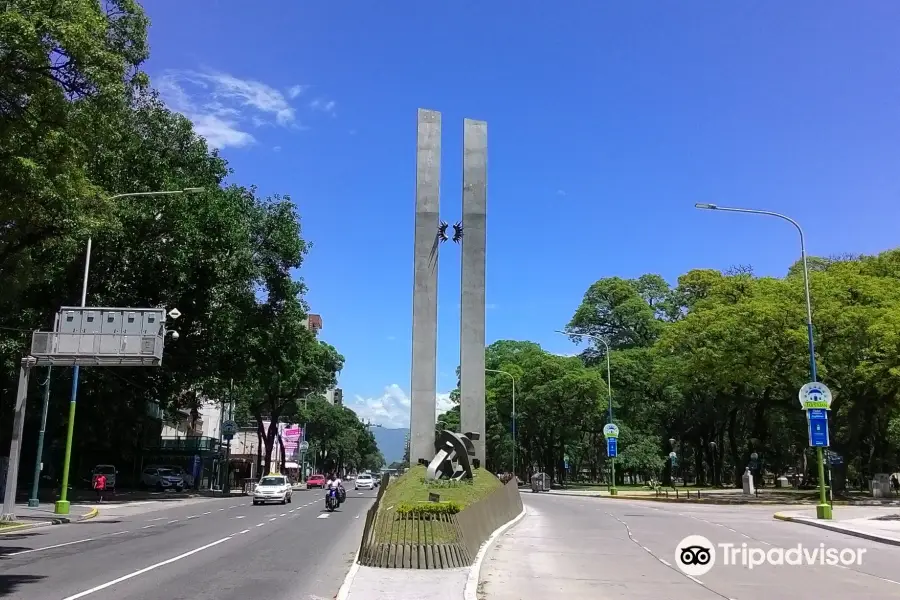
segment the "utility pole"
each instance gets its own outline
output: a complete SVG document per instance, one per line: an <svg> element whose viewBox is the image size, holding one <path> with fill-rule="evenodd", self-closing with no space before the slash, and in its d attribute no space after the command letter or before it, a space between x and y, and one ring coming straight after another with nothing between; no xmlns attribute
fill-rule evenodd
<svg viewBox="0 0 900 600"><path fill-rule="evenodd" d="M46 379L42 386L44 387L42 413L36 453L32 490L32 494L28 501L28 506L34 508L39 506L39 490L40 478L42 470L42 463L43 449L46 427L48 412L50 388L50 383L52 367L48 366L47 369Z"/></svg>

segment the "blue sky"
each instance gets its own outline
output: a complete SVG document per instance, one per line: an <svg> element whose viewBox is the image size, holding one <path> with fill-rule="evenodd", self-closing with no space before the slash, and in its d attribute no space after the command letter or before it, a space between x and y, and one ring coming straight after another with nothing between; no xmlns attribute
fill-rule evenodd
<svg viewBox="0 0 900 600"><path fill-rule="evenodd" d="M557 353L575 351L566 338L552 332L568 322L588 285L601 277L659 273L671 282L688 269L752 264L758 274L782 276L799 254L796 233L786 224L770 218L702 212L692 208L696 201L776 210L798 218L807 230L810 254L874 253L897 245L900 138L900 45L895 36L900 4L888 2L602 2L592 1L316 2L198 0L188 3L148 2L152 56L146 68L172 108L185 112L232 163L235 183L258 185L263 194L290 193L303 215L305 236L315 244L302 273L310 288L308 300L325 322L321 335L347 357L341 381L347 403L378 422L398 427L408 421L416 108L431 108L443 112L442 218L452 223L460 217L462 119L486 119L489 135L487 339L530 339ZM459 252L446 244L440 262L438 390L447 393L455 386L459 330Z"/></svg>

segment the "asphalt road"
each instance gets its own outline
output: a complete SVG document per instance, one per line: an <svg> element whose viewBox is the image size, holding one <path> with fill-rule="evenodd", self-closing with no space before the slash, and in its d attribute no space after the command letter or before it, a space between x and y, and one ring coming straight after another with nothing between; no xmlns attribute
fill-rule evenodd
<svg viewBox="0 0 900 600"><path fill-rule="evenodd" d="M900 548L798 524L773 520L772 516L780 507L691 505L543 495L524 492L523 497L528 513L516 526L506 532L486 556L481 571L480 598L487 600L522 600L554 598L602 600L614 598L684 600L796 600L832 598L900 598ZM811 565L764 565L753 568L723 564L722 543L741 548L743 543L766 552L773 548L791 548L801 544L805 548L865 549L861 564L848 566ZM702 535L717 547L715 565L707 573L690 578L676 567L676 547L688 535Z"/></svg>
<svg viewBox="0 0 900 600"><path fill-rule="evenodd" d="M366 512L375 496L375 492L348 490L347 502L332 514L324 510L324 494L319 490L295 490L292 504L252 506L250 497L137 502L120 505L101 505L99 517L85 522L39 528L0 536L0 598L38 600L188 600L245 600L259 598L269 600L316 600L334 597L356 553Z"/></svg>

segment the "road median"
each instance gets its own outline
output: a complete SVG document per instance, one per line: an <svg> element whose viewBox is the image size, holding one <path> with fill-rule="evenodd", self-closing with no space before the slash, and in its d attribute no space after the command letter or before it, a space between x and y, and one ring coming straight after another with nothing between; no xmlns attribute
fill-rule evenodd
<svg viewBox="0 0 900 600"><path fill-rule="evenodd" d="M773 514L774 519L785 522L797 523L816 528L894 546L900 546L900 515L894 514L877 514L854 518L852 512L847 519L827 520L818 519L809 511L783 511ZM859 511L867 509L858 508L855 514L860 514Z"/></svg>

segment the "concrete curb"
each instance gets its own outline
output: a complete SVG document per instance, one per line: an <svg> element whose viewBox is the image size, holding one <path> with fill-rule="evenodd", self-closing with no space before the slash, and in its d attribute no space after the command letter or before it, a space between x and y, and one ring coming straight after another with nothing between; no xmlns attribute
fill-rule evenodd
<svg viewBox="0 0 900 600"><path fill-rule="evenodd" d="M724 505L756 505L760 506L792 504L796 506L810 506L815 505L819 502L811 500L806 502L787 502L774 499L770 500L742 499L723 500L712 496L691 497L690 499L685 497L677 498L672 497L668 498L651 496L623 495L612 496L595 494L579 494L555 491L550 495L585 498L597 498L613 500L641 501L665 503ZM852 505L846 501L836 501L832 504L837 506Z"/></svg>
<svg viewBox="0 0 900 600"><path fill-rule="evenodd" d="M494 531L486 542L481 546L469 571L464 591L464 600L477 600L477 594L480 578L480 569L483 561L488 551L499 537L509 529L519 522L526 516L527 510L523 503L522 511L514 518L510 521L502 525Z"/></svg>
<svg viewBox="0 0 900 600"><path fill-rule="evenodd" d="M19 525L4 527L0 532L0 536L19 532L32 529L54 525L66 524L71 523L71 519L64 517L57 517L52 519L38 521L27 523L20 523Z"/></svg>
<svg viewBox="0 0 900 600"><path fill-rule="evenodd" d="M900 539L886 537L868 533L853 529L827 523L804 518L798 518L789 516L782 513L776 513L772 516L779 521L797 523L830 531L889 545L900 546Z"/></svg>
<svg viewBox="0 0 900 600"><path fill-rule="evenodd" d="M79 518L78 521L85 521L96 517L99 513L99 509L96 507L92 507L90 511Z"/></svg>

